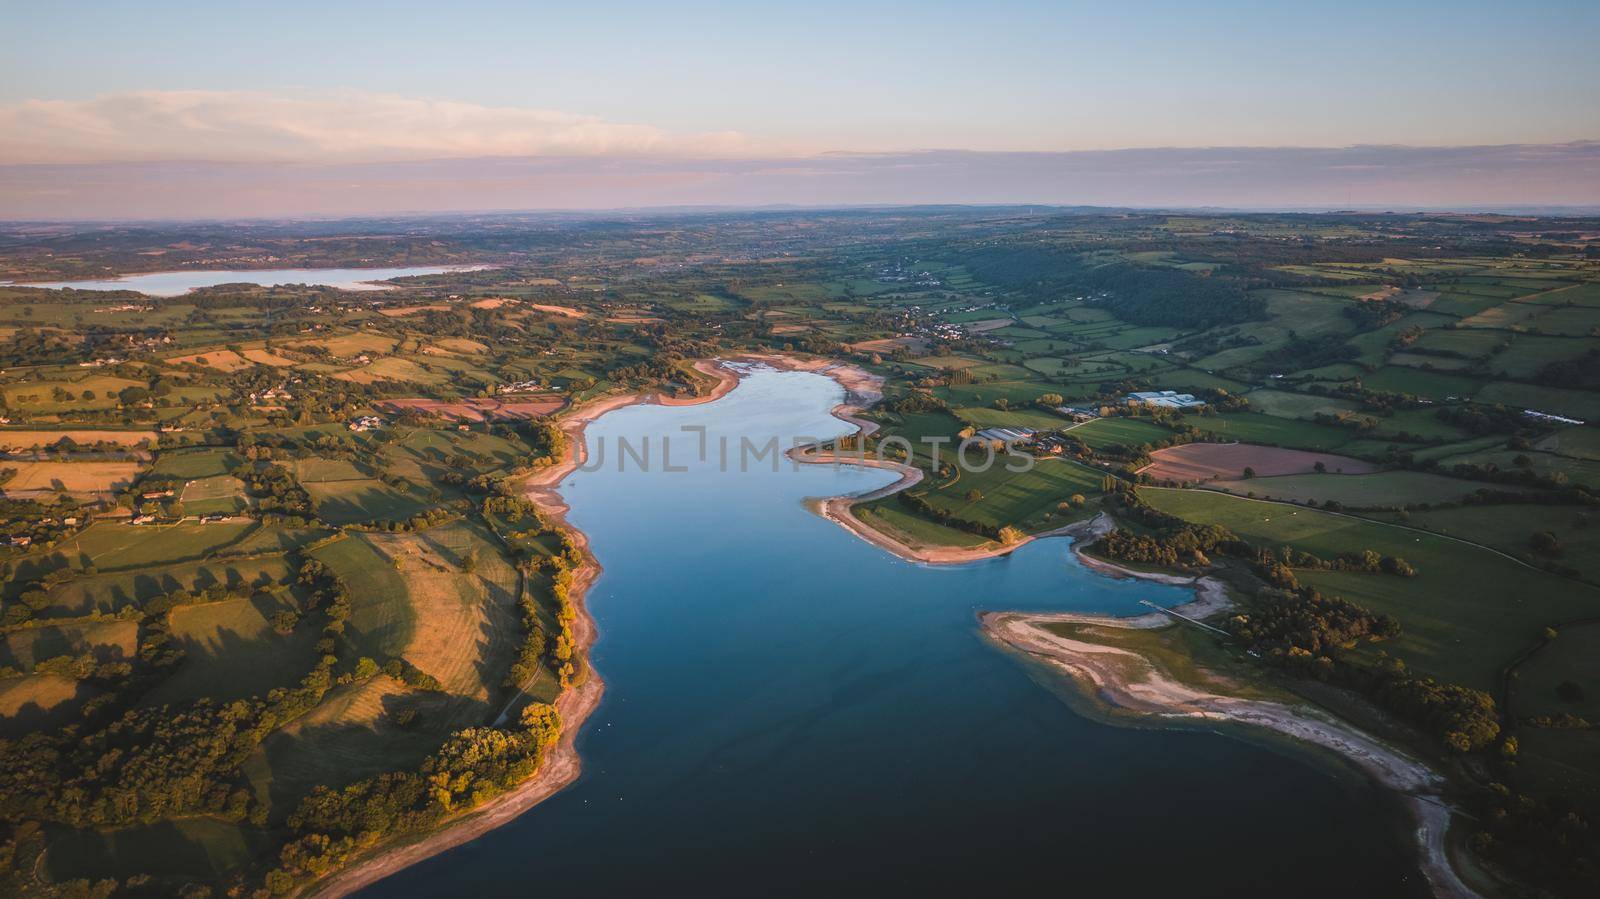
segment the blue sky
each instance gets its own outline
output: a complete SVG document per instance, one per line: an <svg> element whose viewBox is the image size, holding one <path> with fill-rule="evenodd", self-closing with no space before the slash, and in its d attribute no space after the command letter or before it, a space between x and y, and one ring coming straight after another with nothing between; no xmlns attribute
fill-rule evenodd
<svg viewBox="0 0 1600 899"><path fill-rule="evenodd" d="M255 3L113 2L9 3L7 52L0 55L0 104L34 99L79 100L131 90L292 91L358 90L486 105L556 110L683 133L735 131L763 141L839 150L934 148L1063 150L1153 146L1411 144L1548 142L1600 137L1600 3L1368 2L1309 3L827 2L796 3L458 2Z"/></svg>
<svg viewBox="0 0 1600 899"><path fill-rule="evenodd" d="M715 202L1059 202L1288 205L1600 202L1600 21L1600 2L1056 2L606 2L170 2L0 2L6 37L0 57L0 217L459 209L512 197L523 208ZM1232 154L1231 148L1346 148L1340 153ZM506 167L495 160L588 160L584 165ZM1404 148L1480 148L1472 153L1413 153ZM965 151L930 165L920 151ZM1140 154L1151 148L1195 150L1187 155Z"/></svg>

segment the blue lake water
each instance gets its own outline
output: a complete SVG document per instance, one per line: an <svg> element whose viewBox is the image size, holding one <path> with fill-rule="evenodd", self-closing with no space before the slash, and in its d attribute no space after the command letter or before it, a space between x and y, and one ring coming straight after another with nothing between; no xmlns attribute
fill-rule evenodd
<svg viewBox="0 0 1600 899"><path fill-rule="evenodd" d="M334 287L346 290L384 290L384 285L369 283L410 276L427 275L472 269L466 266L417 266L419 267L291 269L241 271L195 270L134 274L108 279L26 283L19 286L89 290L129 290L160 297L178 296L194 289L232 283L246 283L267 286L286 284L302 284Z"/></svg>
<svg viewBox="0 0 1600 899"><path fill-rule="evenodd" d="M893 557L802 508L802 498L864 491L893 480L890 472L818 466L736 469L739 437L833 436L848 429L827 413L843 394L832 382L811 374L759 372L717 403L695 407L634 406L608 414L589 428L591 451L606 446L602 470L574 473L562 491L606 570L587 597L601 633L592 661L607 683L606 696L581 733L582 780L507 826L373 886L366 895L757 896L839 895L1002 896L1043 889L1059 895L1309 896L1422 895L1396 803L1357 777L1224 734L1114 727L1079 716L1062 700L1060 679L984 642L974 620L980 609L1071 609L1136 614L1140 598L1173 605L1190 597L1183 589L1097 576L1076 564L1062 538L1034 542L1005 558L956 567L919 566ZM654 471L616 470L615 442L651 435ZM684 425L705 425L711 453L702 465ZM689 463L690 472L660 471L661 436L670 437L673 464ZM716 449L723 435L734 449L733 471L720 471Z"/></svg>

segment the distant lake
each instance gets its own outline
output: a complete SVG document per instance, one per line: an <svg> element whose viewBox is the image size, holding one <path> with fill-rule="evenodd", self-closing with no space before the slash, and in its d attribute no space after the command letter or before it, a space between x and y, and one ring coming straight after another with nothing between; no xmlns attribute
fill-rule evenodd
<svg viewBox="0 0 1600 899"><path fill-rule="evenodd" d="M571 475L560 490L605 569L587 597L600 631L592 662L607 684L604 700L577 737L584 773L576 784L502 828L367 888L363 896L402 899L451 895L875 897L920 896L1417 896L1426 894L1397 802L1362 779L1288 751L1197 728L1165 730L1110 726L1074 712L1062 677L986 643L974 618L978 609L1073 610L1137 614L1144 599L1172 606L1193 596L1183 588L1099 576L1076 561L1065 538L1038 540L1001 559L937 568L905 562L804 509L802 498L867 491L893 480L893 471L816 466L722 470L718 447L808 435L823 439L848 430L827 411L844 397L836 383L810 373L757 372L718 402L692 407L634 406L608 413L588 428L592 460L603 444L600 469ZM616 470L621 437L654 458L653 471ZM683 470L663 471L662 438Z"/></svg>
<svg viewBox="0 0 1600 899"><path fill-rule="evenodd" d="M287 284L302 284L333 287L344 290L361 291L390 289L392 285L371 283L404 277L477 270L486 266L418 266L414 267L371 268L279 269L242 271L222 270L195 270L134 274L106 279L51 282L6 282L6 286L21 286L56 289L101 290L109 291L128 290L159 297L179 296L194 289L232 283L246 283L267 286Z"/></svg>

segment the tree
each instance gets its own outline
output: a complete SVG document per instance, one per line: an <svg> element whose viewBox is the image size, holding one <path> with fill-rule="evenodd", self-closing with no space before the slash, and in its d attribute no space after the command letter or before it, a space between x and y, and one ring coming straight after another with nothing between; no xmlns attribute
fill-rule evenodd
<svg viewBox="0 0 1600 899"><path fill-rule="evenodd" d="M1242 474L1244 479L1251 479L1256 477L1256 472L1252 467L1246 466L1243 470Z"/></svg>
<svg viewBox="0 0 1600 899"><path fill-rule="evenodd" d="M1562 555L1562 547L1558 539L1551 531L1537 531L1532 534L1530 541L1533 550L1539 554L1553 557Z"/></svg>
<svg viewBox="0 0 1600 899"><path fill-rule="evenodd" d="M119 391L118 396L119 401L125 405L134 405L146 401L150 398L150 392L146 388L137 386L129 386Z"/></svg>
<svg viewBox="0 0 1600 899"><path fill-rule="evenodd" d="M983 493L979 490L975 488L968 491L965 496L966 501L969 503L975 504L979 502L983 499Z"/></svg>

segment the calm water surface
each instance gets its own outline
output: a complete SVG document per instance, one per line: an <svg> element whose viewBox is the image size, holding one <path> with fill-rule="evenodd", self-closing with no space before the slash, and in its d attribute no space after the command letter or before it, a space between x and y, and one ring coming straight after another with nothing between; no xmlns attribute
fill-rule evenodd
<svg viewBox="0 0 1600 899"><path fill-rule="evenodd" d="M177 296L194 289L232 283L246 283L267 286L285 284L302 284L334 287L346 290L369 290L386 289L383 285L368 283L402 277L438 274L472 269L464 266L423 266L415 267L339 269L287 269L243 271L197 270L135 274L109 279L27 283L21 286L91 290L132 290L152 296L167 297Z"/></svg>
<svg viewBox="0 0 1600 899"><path fill-rule="evenodd" d="M817 466L720 473L715 462L718 437L833 436L847 428L826 413L842 397L838 386L814 374L761 372L718 403L697 407L635 406L608 414L589 429L591 448L605 444L604 470L573 475L562 491L606 570L588 596L601 633L593 658L608 691L578 740L586 771L578 783L504 828L369 888L370 896L517 895L595 896L1008 895L1044 888L1057 895L1325 896L1422 894L1394 803L1359 780L1219 733L1115 728L1076 715L1049 687L1060 682L981 640L974 617L979 609L1068 609L1137 614L1139 598L1177 604L1189 596L1179 589L1097 576L1074 563L1065 540L1038 541L1005 558L952 568L916 566L884 553L801 508L802 498L868 490L893 479L889 472ZM658 471L615 470L615 440L650 435ZM659 472L661 435L672 437L672 463L695 462L696 439L679 426L707 426L712 459L686 473Z"/></svg>

